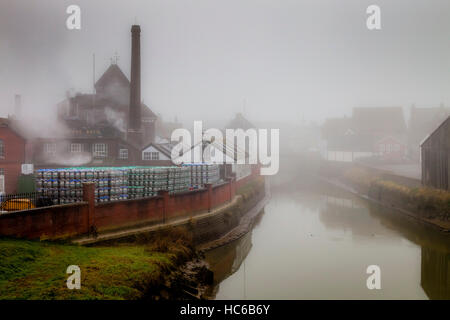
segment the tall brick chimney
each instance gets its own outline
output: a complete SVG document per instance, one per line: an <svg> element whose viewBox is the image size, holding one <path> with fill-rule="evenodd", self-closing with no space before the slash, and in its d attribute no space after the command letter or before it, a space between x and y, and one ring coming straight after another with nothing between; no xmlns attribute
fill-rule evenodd
<svg viewBox="0 0 450 320"><path fill-rule="evenodd" d="M132 39L131 65L130 88L130 100L128 124L128 128L127 137L128 141L139 147L143 146L142 145L141 111L141 83L140 70L141 66L140 59L140 25L133 25L131 29Z"/></svg>

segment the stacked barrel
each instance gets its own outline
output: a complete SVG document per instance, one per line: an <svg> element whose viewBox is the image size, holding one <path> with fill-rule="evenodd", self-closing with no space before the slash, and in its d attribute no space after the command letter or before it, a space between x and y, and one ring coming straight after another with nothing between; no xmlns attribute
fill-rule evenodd
<svg viewBox="0 0 450 320"><path fill-rule="evenodd" d="M191 186L194 188L203 188L205 184L212 184L217 183L220 179L219 165L201 164L190 164L185 166L191 169Z"/></svg>
<svg viewBox="0 0 450 320"><path fill-rule="evenodd" d="M83 198L83 183L96 183L95 194L96 202L105 202L156 196L159 190L167 190L172 194L198 188L203 188L205 183L216 183L219 179L219 170L217 165L187 165L179 167L174 166L160 167L146 167L142 166L128 167L79 167L55 169L40 169L36 171L36 183L38 192L54 199L55 204L61 204L81 202Z"/></svg>
<svg viewBox="0 0 450 320"><path fill-rule="evenodd" d="M59 204L82 202L83 196L83 183L95 183L96 187L95 192L96 202L104 202L128 199L128 168L106 168L102 167L92 168L77 167L75 168L49 169L41 169L36 171L36 184L38 192L46 196L50 196L53 200Z"/></svg>

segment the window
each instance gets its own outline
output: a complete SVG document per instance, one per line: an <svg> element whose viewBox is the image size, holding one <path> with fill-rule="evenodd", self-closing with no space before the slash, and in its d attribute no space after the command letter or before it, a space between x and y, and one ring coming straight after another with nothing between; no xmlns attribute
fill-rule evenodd
<svg viewBox="0 0 450 320"><path fill-rule="evenodd" d="M107 155L107 145L103 143L95 143L97 144L93 144L93 156L96 157L106 157Z"/></svg>
<svg viewBox="0 0 450 320"><path fill-rule="evenodd" d="M128 159L128 149L119 149L119 159Z"/></svg>
<svg viewBox="0 0 450 320"><path fill-rule="evenodd" d="M391 144L387 144L386 147L386 152L389 153L390 153L392 149L391 148Z"/></svg>
<svg viewBox="0 0 450 320"><path fill-rule="evenodd" d="M1 138L0 141L0 159L4 159L5 157L5 149L4 142Z"/></svg>
<svg viewBox="0 0 450 320"><path fill-rule="evenodd" d="M5 180L4 173L5 173L3 168L0 168L0 194L5 193Z"/></svg>
<svg viewBox="0 0 450 320"><path fill-rule="evenodd" d="M144 152L143 156L143 160L159 160L159 152Z"/></svg>
<svg viewBox="0 0 450 320"><path fill-rule="evenodd" d="M81 153L83 148L81 147L83 147L81 143L71 143L70 148L70 152L73 153Z"/></svg>
<svg viewBox="0 0 450 320"><path fill-rule="evenodd" d="M69 117L76 117L78 114L78 103L72 102L70 102L69 111Z"/></svg>
<svg viewBox="0 0 450 320"><path fill-rule="evenodd" d="M386 148L385 145L386 144L381 144L380 147L380 152L384 153Z"/></svg>
<svg viewBox="0 0 450 320"><path fill-rule="evenodd" d="M56 153L56 143L45 143L44 146L44 152L48 155L55 155Z"/></svg>

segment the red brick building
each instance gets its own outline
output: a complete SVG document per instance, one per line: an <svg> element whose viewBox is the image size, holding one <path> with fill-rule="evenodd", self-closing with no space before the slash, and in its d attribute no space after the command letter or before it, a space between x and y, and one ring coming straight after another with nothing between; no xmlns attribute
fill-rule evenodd
<svg viewBox="0 0 450 320"><path fill-rule="evenodd" d="M17 192L17 185L21 170L21 166L25 161L25 152L26 140L13 129L9 120L5 118L0 118L0 191L8 194Z"/></svg>

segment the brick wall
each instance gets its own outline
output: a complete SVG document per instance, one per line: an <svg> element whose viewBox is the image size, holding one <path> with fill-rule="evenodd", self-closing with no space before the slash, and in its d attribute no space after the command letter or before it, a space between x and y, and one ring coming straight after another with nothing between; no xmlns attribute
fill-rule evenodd
<svg viewBox="0 0 450 320"><path fill-rule="evenodd" d="M85 184L83 194L85 202L77 204L64 205L0 214L0 236L10 236L33 239L38 238L52 239L65 238L88 233L95 227L99 232L103 231L164 222L179 218L192 216L201 212L206 212L233 199L237 188L237 182L233 179L225 183L213 186L209 184L206 189L192 191L171 195L164 191L158 196L149 198L103 203L94 205L94 194L95 186L91 184ZM254 178L258 171L256 169L252 175L240 180L240 186Z"/></svg>
<svg viewBox="0 0 450 320"><path fill-rule="evenodd" d="M125 227L140 224L146 224L161 221L163 217L163 199L159 196L150 198L103 203L95 206L93 222L99 231L102 231L118 227Z"/></svg>
<svg viewBox="0 0 450 320"><path fill-rule="evenodd" d="M7 236L32 239L37 238L45 239L64 238L88 232L87 207L89 206L85 203L77 204L64 205L42 208L38 208L25 211L18 211L4 214L0 214L0 236Z"/></svg>
<svg viewBox="0 0 450 320"><path fill-rule="evenodd" d="M17 192L17 184L19 176L21 172L21 164L23 164L25 159L25 140L14 132L12 129L6 126L2 126L0 129L0 139L3 140L4 146L4 157L0 157L0 169L3 169L5 176L5 193L13 193Z"/></svg>

